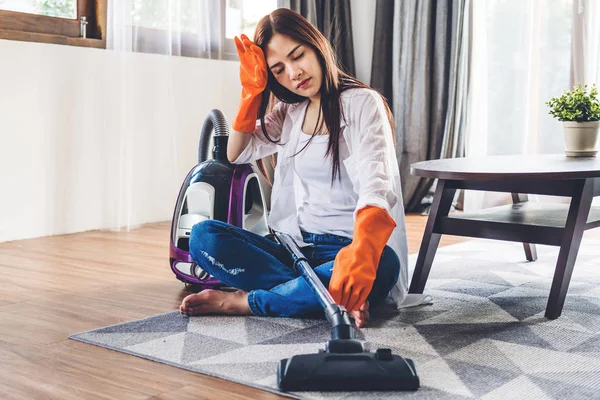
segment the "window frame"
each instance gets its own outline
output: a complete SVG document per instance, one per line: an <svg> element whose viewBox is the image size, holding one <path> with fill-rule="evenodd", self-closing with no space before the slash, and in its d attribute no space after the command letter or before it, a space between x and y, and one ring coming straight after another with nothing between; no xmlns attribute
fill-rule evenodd
<svg viewBox="0 0 600 400"><path fill-rule="evenodd" d="M0 10L0 39L37 42L99 48L106 48L107 12L107 0L77 0L77 19L62 18L4 10ZM86 17L88 23L86 27L86 38L80 37L80 19L82 15Z"/></svg>

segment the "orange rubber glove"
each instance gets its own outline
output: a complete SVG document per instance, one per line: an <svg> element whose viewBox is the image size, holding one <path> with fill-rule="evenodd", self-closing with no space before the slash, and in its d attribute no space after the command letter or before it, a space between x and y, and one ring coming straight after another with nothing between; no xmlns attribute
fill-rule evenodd
<svg viewBox="0 0 600 400"><path fill-rule="evenodd" d="M396 225L386 210L373 206L368 206L358 211L354 227L354 235L352 243L339 251L335 259L333 271L329 286L329 291L336 303L345 307L347 311L358 310L366 300L371 291L383 250Z"/></svg>
<svg viewBox="0 0 600 400"><path fill-rule="evenodd" d="M240 61L240 79L242 86L242 91L237 113L232 124L233 129L239 132L251 133L255 130L258 113L261 101L261 94L266 88L268 76L266 60L263 52L261 48L248 39L248 37L243 33L240 38L235 37L234 40Z"/></svg>

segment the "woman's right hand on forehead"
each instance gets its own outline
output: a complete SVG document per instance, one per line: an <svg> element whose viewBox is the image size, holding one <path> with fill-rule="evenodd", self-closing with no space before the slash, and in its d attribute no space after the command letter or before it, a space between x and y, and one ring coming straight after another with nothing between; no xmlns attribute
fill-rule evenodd
<svg viewBox="0 0 600 400"><path fill-rule="evenodd" d="M261 102L261 94L266 89L268 75L267 70L267 66L264 54L261 48L248 39L246 35L242 34L240 38L236 37L234 39L240 61L240 78L242 86L242 91L239 105L237 113L232 124L233 129L238 132L251 133L255 130L256 123Z"/></svg>
<svg viewBox="0 0 600 400"><path fill-rule="evenodd" d="M262 92L266 88L268 75L266 62L264 54L261 48L254 43L243 33L238 39L237 35L234 40L240 61L240 79L243 87L251 93L256 95Z"/></svg>

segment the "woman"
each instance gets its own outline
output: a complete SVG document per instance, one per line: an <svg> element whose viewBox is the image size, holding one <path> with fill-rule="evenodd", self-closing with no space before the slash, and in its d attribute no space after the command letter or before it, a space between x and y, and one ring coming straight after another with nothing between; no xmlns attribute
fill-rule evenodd
<svg viewBox="0 0 600 400"><path fill-rule="evenodd" d="M364 327L369 318L369 308L381 304L390 291L398 307L421 304L423 295L407 295L407 249L403 208L390 111L384 99L376 92L338 69L330 44L324 36L303 17L289 9L281 8L264 17L257 26L253 43L244 35L234 38L240 59L241 97L227 149L228 157L233 163L247 163L278 153L268 223L273 230L290 233L336 302L347 309L358 327ZM219 221L205 221L194 226L190 240L190 254L203 269L223 282L240 290L233 292L207 290L185 297L179 311L185 315L216 313L239 315L282 316L301 316L321 310L318 300L306 282L293 267L291 258L279 244L272 240ZM280 100L271 113L265 114L272 94Z"/></svg>

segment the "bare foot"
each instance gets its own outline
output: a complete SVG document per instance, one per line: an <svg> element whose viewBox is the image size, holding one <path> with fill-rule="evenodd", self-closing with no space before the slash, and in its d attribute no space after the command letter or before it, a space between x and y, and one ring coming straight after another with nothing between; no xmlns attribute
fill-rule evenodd
<svg viewBox="0 0 600 400"><path fill-rule="evenodd" d="M180 313L187 316L211 314L244 315L252 315L247 301L248 293L240 290L233 292L226 292L218 290L206 289L200 292L188 295L183 300L179 309Z"/></svg>
<svg viewBox="0 0 600 400"><path fill-rule="evenodd" d="M357 328L361 328L365 327L370 318L369 309L369 302L367 301L356 311L350 311L349 314L352 318L354 318Z"/></svg>

